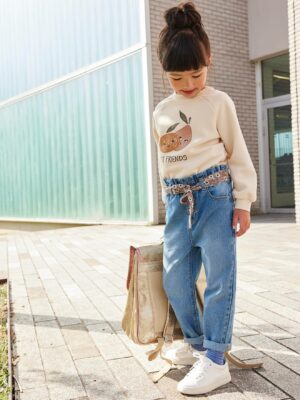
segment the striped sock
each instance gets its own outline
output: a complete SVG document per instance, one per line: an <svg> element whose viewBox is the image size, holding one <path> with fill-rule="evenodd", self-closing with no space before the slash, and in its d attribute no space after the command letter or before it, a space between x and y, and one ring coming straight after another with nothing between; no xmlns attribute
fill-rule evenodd
<svg viewBox="0 0 300 400"><path fill-rule="evenodd" d="M206 349L207 348L203 347L203 344L192 344L192 346L195 350L200 351L205 351Z"/></svg>
<svg viewBox="0 0 300 400"><path fill-rule="evenodd" d="M206 355L206 356L214 362L218 364L223 365L225 364L224 353L225 352L213 350L212 349L208 349Z"/></svg>

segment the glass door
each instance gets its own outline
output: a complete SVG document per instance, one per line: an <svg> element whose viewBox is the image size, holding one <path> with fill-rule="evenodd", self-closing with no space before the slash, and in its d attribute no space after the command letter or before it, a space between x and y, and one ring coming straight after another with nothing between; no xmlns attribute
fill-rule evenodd
<svg viewBox="0 0 300 400"><path fill-rule="evenodd" d="M267 145L268 150L269 178L270 197L269 206L271 208L295 208L293 165L293 148L291 122L291 104L272 105L270 104L265 106L265 110L266 116L265 120L267 125L266 128L268 144Z"/></svg>
<svg viewBox="0 0 300 400"><path fill-rule="evenodd" d="M290 69L289 64L289 53L276 56L261 61L263 128L261 144L262 146L261 150L262 184L261 188L262 192L262 201L264 209L271 212L294 212L295 202L294 190L293 145L291 123Z"/></svg>

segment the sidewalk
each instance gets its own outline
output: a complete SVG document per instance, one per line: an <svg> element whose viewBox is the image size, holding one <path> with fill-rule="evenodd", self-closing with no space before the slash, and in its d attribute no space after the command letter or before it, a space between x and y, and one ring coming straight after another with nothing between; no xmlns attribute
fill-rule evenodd
<svg viewBox="0 0 300 400"><path fill-rule="evenodd" d="M13 356L17 358L14 374L23 392L18 391L17 400L120 400L191 399L177 392L176 385L190 367L171 371L156 384L152 382L148 374L160 369L164 363L159 358L151 362L147 360L146 351L155 346L138 346L131 342L123 332L120 324L127 297L126 283L129 245L133 243L146 243L159 240L163 232L163 225L153 227L114 225L63 227L55 229L48 224L48 230L20 231L4 230L0 222L0 273L8 268L11 285L12 307L12 328L15 334ZM241 370L230 364L232 381L208 395L192 396L193 399L202 398L228 400L300 399L300 230L296 228L293 215L273 215L253 216L250 230L238 240L238 287L232 353L242 360L263 360L264 368L256 370Z"/></svg>

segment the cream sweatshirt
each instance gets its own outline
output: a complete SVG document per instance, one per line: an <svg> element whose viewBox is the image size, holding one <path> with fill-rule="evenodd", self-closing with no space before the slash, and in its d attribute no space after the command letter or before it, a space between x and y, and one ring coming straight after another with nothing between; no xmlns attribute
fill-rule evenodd
<svg viewBox="0 0 300 400"><path fill-rule="evenodd" d="M233 195L236 208L250 211L251 203L255 201L257 196L257 175L245 142L239 123L234 102L228 94L211 86L205 86L194 98L188 98L181 94L174 92L157 104L153 112L152 123L152 130L158 151L158 164L160 181L162 188L162 200L165 204L164 177L171 178L181 178L195 174L215 165L228 163L233 183Z"/></svg>

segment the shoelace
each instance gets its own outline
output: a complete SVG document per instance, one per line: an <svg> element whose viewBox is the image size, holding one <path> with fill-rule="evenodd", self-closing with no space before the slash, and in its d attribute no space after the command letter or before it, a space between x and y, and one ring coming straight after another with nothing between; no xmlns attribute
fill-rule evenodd
<svg viewBox="0 0 300 400"><path fill-rule="evenodd" d="M179 353L184 353L190 348L190 344L188 343L183 343L182 347L181 347L176 351Z"/></svg>
<svg viewBox="0 0 300 400"><path fill-rule="evenodd" d="M206 357L200 357L200 359L195 362L190 370L186 375L186 376L190 376L189 377L193 375L195 378L199 378L202 377L210 364L210 360ZM201 370L199 371L197 371L197 367L203 364L204 364Z"/></svg>
<svg viewBox="0 0 300 400"><path fill-rule="evenodd" d="M187 353L185 352L190 351L195 357L199 358L198 353L199 355L198 350L197 350L193 348L191 343L186 342L184 343L183 343L182 347L178 348L177 352L180 353Z"/></svg>

